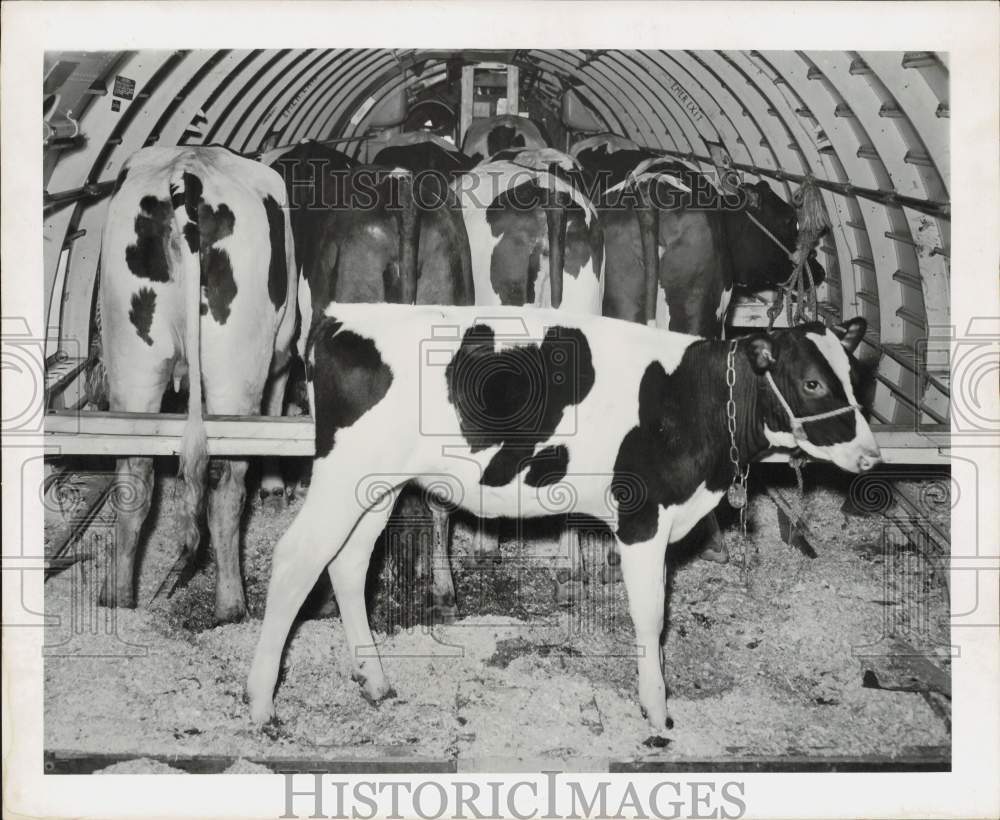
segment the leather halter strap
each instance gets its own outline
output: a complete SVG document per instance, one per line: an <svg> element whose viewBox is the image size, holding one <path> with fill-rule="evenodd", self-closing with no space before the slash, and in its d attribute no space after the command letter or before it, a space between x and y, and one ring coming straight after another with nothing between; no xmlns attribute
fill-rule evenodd
<svg viewBox="0 0 1000 820"><path fill-rule="evenodd" d="M766 236L778 247L780 248L793 263L797 262L794 252L788 250L786 246L767 228L755 217L749 211L745 211L745 216Z"/></svg>
<svg viewBox="0 0 1000 820"><path fill-rule="evenodd" d="M816 421L837 416L860 409L859 405L853 403L836 409L803 417L796 417L789 404L778 388L769 370L765 375L766 380L790 420L793 435L796 441L809 441L804 429L804 423Z"/></svg>

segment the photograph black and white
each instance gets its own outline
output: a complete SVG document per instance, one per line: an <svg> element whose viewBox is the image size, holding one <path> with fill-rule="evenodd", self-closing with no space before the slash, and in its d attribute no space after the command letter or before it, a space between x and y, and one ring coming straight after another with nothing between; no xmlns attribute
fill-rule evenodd
<svg viewBox="0 0 1000 820"><path fill-rule="evenodd" d="M575 783L562 816L755 816L745 777L799 773L957 774L959 721L996 673L996 568L994 493L1000 308L996 303L996 143L981 143L987 267L959 269L977 313L953 307L952 259L963 260L951 167L968 156L951 119L959 56L914 37L911 48L870 48L870 33L829 46L704 48L674 32L670 44L533 48L544 36L491 45L451 24L444 49L415 34L410 48L310 31L308 48L214 36L121 50L43 37L40 84L17 86L41 115L40 145L32 149L33 199L16 207L4 191L4 487L19 484L17 547L4 524L5 593L4 638L34 623L38 770L46 775L211 774L404 777L535 773L617 773L630 788L701 772L714 779L704 795L679 782L672 802L644 791L608 800ZM312 776L273 789L274 816L324 816L304 785ZM16 272L6 257L22 211L41 206L41 233L16 237L42 249ZM8 309L6 290L40 286L40 317ZM475 785L475 816L513 813L510 793L499 806ZM462 812L462 797L440 795L408 810ZM357 784L325 813L356 817ZM419 12L419 4L369 4L373 15ZM956 682L962 664L981 670L971 690ZM799 816L831 816L832 808L798 803ZM549 15L595 5L539 4ZM996 98L982 109L995 135ZM982 719L995 730L995 697ZM869 816L893 816L885 800Z"/></svg>

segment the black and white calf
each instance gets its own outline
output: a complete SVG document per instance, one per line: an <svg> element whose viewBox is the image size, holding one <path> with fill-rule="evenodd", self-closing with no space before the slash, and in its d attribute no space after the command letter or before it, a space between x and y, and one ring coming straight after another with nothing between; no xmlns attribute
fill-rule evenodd
<svg viewBox="0 0 1000 820"><path fill-rule="evenodd" d="M317 576L327 567L339 602L356 676L367 699L376 702L392 694L373 643L365 608L365 578L374 544L405 481L452 484L452 501L483 516L530 517L568 511L552 507L554 497L572 495L573 511L604 519L615 534L639 650L639 701L656 730L669 728L660 644L664 619L665 549L717 505L732 476L727 418L728 376L735 377L736 443L743 464L773 447L796 447L856 473L880 462L878 446L854 399L847 353L835 334L818 323L725 343L629 323L550 310L490 308L450 308L333 304L310 332L308 359L315 393L316 447L313 482L302 510L276 547L264 623L248 681L251 715L258 723L270 719L281 654L292 622ZM864 330L863 319L847 324L852 344Z"/></svg>

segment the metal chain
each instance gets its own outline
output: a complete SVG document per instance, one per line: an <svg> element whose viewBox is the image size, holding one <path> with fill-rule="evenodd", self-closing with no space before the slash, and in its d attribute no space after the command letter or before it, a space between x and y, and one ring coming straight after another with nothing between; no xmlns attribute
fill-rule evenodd
<svg viewBox="0 0 1000 820"><path fill-rule="evenodd" d="M734 396L734 390L736 377L735 362L738 340L734 340L730 343L727 359L726 382L728 390L728 397L726 405L727 424L730 441L729 457L733 468L733 478L727 494L730 505L738 510L739 530L739 563L745 586L749 586L750 574L750 564L747 546L749 542L747 535L747 486L750 467L749 462L743 470L740 465L739 451L736 441L736 406Z"/></svg>
<svg viewBox="0 0 1000 820"><path fill-rule="evenodd" d="M748 503L739 508L738 516L739 534L739 563L744 586L750 588L750 562L748 550L749 541L747 533L747 513ZM742 474L743 485L746 489L750 468L749 463ZM754 547L755 553L759 552L759 547L755 542Z"/></svg>
<svg viewBox="0 0 1000 820"><path fill-rule="evenodd" d="M730 447L729 456L734 470L734 483L738 483L740 478L739 451L736 442L736 407L734 397L735 375L735 356L737 348L738 340L733 340L730 345L727 357L727 364L726 381L728 389L728 398L726 406L728 431L730 439Z"/></svg>

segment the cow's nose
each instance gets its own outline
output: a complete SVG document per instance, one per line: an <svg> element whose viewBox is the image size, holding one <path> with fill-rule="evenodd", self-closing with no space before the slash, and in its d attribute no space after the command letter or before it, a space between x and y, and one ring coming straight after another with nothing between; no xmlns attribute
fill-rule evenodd
<svg viewBox="0 0 1000 820"><path fill-rule="evenodd" d="M860 455L858 459L858 468L860 472L864 472L870 470L882 462L881 454L875 450L874 452L865 452Z"/></svg>

